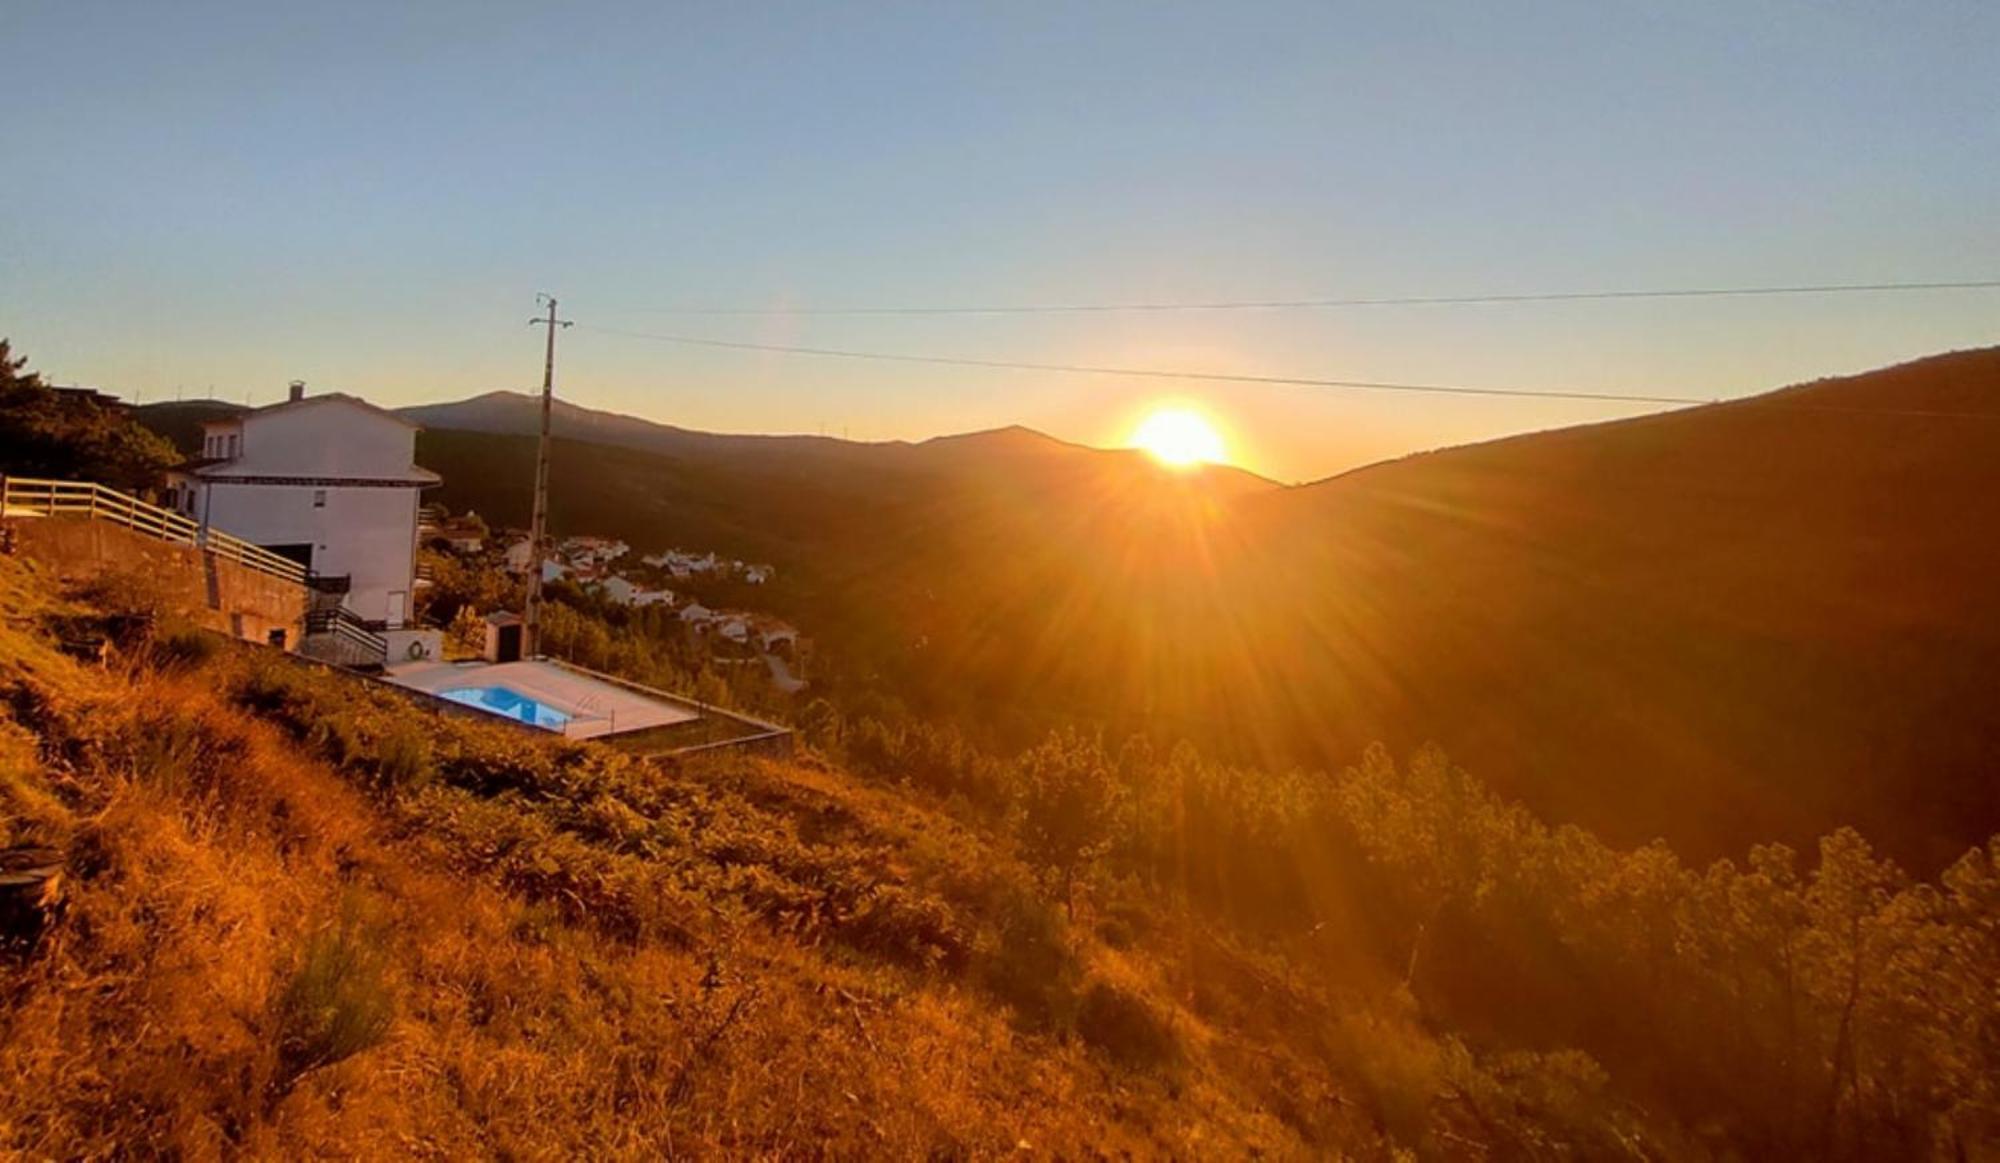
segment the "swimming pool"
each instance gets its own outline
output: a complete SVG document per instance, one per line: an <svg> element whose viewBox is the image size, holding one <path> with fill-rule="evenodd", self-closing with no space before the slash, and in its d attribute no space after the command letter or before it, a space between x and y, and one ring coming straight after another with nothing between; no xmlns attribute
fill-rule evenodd
<svg viewBox="0 0 2000 1163"><path fill-rule="evenodd" d="M553 731L562 732L573 716L569 713L538 701L508 687L495 685L457 687L436 692L439 697L473 708Z"/></svg>

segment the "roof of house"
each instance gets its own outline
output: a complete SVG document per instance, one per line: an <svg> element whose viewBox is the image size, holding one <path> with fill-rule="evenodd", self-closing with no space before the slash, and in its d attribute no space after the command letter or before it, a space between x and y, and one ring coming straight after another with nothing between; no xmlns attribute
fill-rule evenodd
<svg viewBox="0 0 2000 1163"><path fill-rule="evenodd" d="M238 463L232 460L219 460L197 467L176 470L205 480L234 481L242 483L266 483L284 485L320 484L332 486L362 484L397 485L430 485L440 483L443 478L437 473L413 464L407 470L387 475L373 474L365 478L321 476L313 473L279 474L238 470L232 472L228 466Z"/></svg>
<svg viewBox="0 0 2000 1163"><path fill-rule="evenodd" d="M488 624L496 626L519 625L523 621L520 615L507 611L495 611L484 616L484 621Z"/></svg>
<svg viewBox="0 0 2000 1163"><path fill-rule="evenodd" d="M204 422L204 428L231 427L240 426L245 419L292 409L298 409L330 402L342 402L364 409L412 429L421 430L421 425L395 412L354 396L337 392L330 392L266 405L230 416Z"/></svg>

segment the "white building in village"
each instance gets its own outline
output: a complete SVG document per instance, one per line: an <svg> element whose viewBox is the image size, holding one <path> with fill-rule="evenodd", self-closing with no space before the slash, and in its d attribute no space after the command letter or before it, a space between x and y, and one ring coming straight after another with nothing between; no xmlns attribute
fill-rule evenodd
<svg viewBox="0 0 2000 1163"><path fill-rule="evenodd" d="M602 585L604 596L609 600L619 605L641 608L656 605L672 604L674 594L668 590L657 590L638 584L618 574L607 578Z"/></svg>
<svg viewBox="0 0 2000 1163"><path fill-rule="evenodd" d="M508 543L503 551L503 567L511 573L524 574L528 571L532 563L534 546L529 539L523 538Z"/></svg>
<svg viewBox="0 0 2000 1163"><path fill-rule="evenodd" d="M294 382L289 400L206 424L202 455L179 466L170 477L175 507L194 520L297 560L322 585L346 584L344 607L362 621L398 628L410 616L416 553L419 490L440 483L441 477L414 464L414 440L418 426L386 410L340 393L306 397L303 384Z"/></svg>

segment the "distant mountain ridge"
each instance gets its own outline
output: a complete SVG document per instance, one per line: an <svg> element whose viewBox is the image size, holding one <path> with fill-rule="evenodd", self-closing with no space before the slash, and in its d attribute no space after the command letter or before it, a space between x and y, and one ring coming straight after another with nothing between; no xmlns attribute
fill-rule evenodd
<svg viewBox="0 0 2000 1163"><path fill-rule="evenodd" d="M1106 450L1067 442L1021 425L937 436L920 441L891 440L870 442L803 434L722 434L694 430L620 413L592 409L558 398L551 407L551 433L557 438L676 456L701 458L769 453L860 462L875 458L907 457L917 460L970 451L999 456L1040 455L1084 455L1135 461L1143 455L1128 449ZM458 401L402 407L398 413L430 429L519 436L539 433L541 400L536 396L502 389ZM1216 487L1233 492L1282 487L1236 466L1212 465L1198 471L1216 480Z"/></svg>

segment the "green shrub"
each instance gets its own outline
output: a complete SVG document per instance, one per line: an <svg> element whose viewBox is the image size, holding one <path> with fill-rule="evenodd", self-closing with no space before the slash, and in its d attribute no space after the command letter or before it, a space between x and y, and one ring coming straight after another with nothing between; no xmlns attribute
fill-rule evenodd
<svg viewBox="0 0 2000 1163"><path fill-rule="evenodd" d="M217 635L190 624L176 623L165 628L154 636L152 647L155 660L162 668L197 669L211 661L222 650L223 642Z"/></svg>
<svg viewBox="0 0 2000 1163"><path fill-rule="evenodd" d="M988 990L1011 1007L1024 1027L1036 1030L1066 1029L1074 1017L1081 972L1068 941L1062 916L1043 898L1027 886L1007 882L993 901L997 937L983 966L981 979Z"/></svg>
<svg viewBox="0 0 2000 1163"><path fill-rule="evenodd" d="M306 1072L344 1060L383 1041L393 1017L394 1005L382 977L380 956L373 947L375 936L348 914L337 923L311 935L294 970L285 980L272 1001L273 1023L277 1033L277 1072L273 1080L273 1094L282 1097Z"/></svg>
<svg viewBox="0 0 2000 1163"><path fill-rule="evenodd" d="M1101 979L1092 983L1080 999L1076 1019L1077 1032L1089 1043L1127 1065L1143 1067L1156 1067L1170 1064L1180 1059L1180 1045L1170 1025L1150 1004L1138 996Z"/></svg>
<svg viewBox="0 0 2000 1163"><path fill-rule="evenodd" d="M220 739L200 721L170 714L152 714L136 720L125 734L124 756L135 780L179 798L204 798L216 794L222 767L239 754L240 748L231 741Z"/></svg>
<svg viewBox="0 0 2000 1163"><path fill-rule="evenodd" d="M236 685L234 696L241 703L252 710L267 714L277 714L286 725L297 729L300 718L297 713L300 707L310 702L310 696L306 689L305 676L292 664L276 658L266 657L257 660L248 668Z"/></svg>
<svg viewBox="0 0 2000 1163"><path fill-rule="evenodd" d="M416 791L429 784L436 773L436 764L430 740L412 724L397 723L384 732L375 743L375 764L377 780L383 788L403 792Z"/></svg>
<svg viewBox="0 0 2000 1163"><path fill-rule="evenodd" d="M948 904L893 884L875 885L863 895L852 913L836 922L835 931L844 942L859 951L913 967L956 969L964 961L966 943Z"/></svg>

